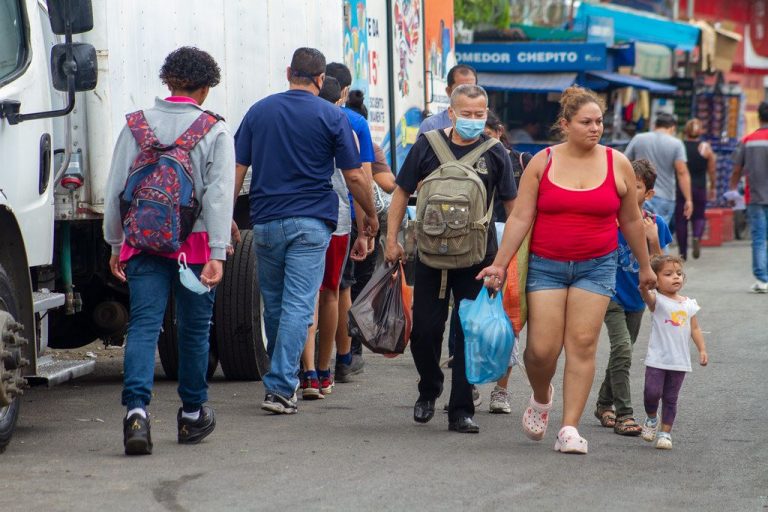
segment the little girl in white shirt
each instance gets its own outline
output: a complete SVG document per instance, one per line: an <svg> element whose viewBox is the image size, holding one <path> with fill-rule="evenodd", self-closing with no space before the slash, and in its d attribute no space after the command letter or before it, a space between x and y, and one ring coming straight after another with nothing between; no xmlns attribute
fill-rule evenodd
<svg viewBox="0 0 768 512"><path fill-rule="evenodd" d="M703 366L707 365L708 359L705 342L696 315L700 308L694 299L679 295L684 282L683 261L680 257L666 255L653 258L651 265L657 276L657 291L639 290L652 315L652 329L645 362L646 366L644 400L647 417L643 425L642 438L650 443L656 439L656 449L672 449L671 430L675 418L679 393L686 373L692 371L689 344L691 338L699 351L699 364ZM658 428L659 421L657 413L660 399L662 403L662 422L660 432Z"/></svg>

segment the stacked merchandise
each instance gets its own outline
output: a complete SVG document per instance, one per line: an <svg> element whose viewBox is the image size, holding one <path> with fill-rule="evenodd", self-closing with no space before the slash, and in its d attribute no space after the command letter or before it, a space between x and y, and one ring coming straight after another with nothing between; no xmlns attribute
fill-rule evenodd
<svg viewBox="0 0 768 512"><path fill-rule="evenodd" d="M694 83L693 79L687 78L677 78L674 83L677 89L675 93L674 108L674 114L678 121L678 132L682 132L687 121L693 117L694 91Z"/></svg>
<svg viewBox="0 0 768 512"><path fill-rule="evenodd" d="M718 157L716 174L717 200L711 206L724 206L725 202L722 196L728 189L729 182L733 167L732 156L739 142L739 115L741 103L741 98L739 94L723 94L711 92L704 92L696 95L694 100L695 116L702 121L704 132L704 139L709 141Z"/></svg>

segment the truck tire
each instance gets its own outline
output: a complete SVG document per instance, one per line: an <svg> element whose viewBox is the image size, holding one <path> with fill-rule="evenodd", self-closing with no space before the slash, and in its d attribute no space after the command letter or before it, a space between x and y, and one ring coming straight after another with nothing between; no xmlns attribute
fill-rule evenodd
<svg viewBox="0 0 768 512"><path fill-rule="evenodd" d="M21 403L20 397L15 397L7 407L0 407L0 453L4 452L11 439L19 414ZM2 265L0 265L0 310L8 313L15 318L18 316L18 306L16 298L11 287L11 281ZM0 361L0 372L5 368L1 360Z"/></svg>
<svg viewBox="0 0 768 512"><path fill-rule="evenodd" d="M241 230L241 242L234 247L234 254L228 257L224 271L224 277L217 291L217 298L214 311L214 329L218 347L218 352L223 373L228 380L258 380L269 371L269 359L266 346L266 337L262 320L263 309L256 268L256 256L253 244L253 234L251 230Z"/></svg>
<svg viewBox="0 0 768 512"><path fill-rule="evenodd" d="M173 293L171 292L163 321L163 323L158 340L158 351L162 367L164 371L166 378L170 380L178 380L178 337L176 325L175 310L175 301ZM207 374L209 380L214 374L218 366L218 357L216 351L214 339L209 339L209 356Z"/></svg>

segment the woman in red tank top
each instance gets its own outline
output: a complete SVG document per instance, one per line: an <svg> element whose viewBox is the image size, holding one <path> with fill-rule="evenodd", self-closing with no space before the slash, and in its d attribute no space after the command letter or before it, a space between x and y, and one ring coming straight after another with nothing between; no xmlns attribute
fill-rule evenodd
<svg viewBox="0 0 768 512"><path fill-rule="evenodd" d="M560 452L587 453L587 441L576 431L594 379L596 349L601 325L615 285L617 237L616 226L617 220L640 266L640 285L646 288L655 288L655 275L650 267L641 214L635 199L635 177L630 162L621 154L599 144L603 129L603 106L601 100L590 91L574 85L563 93L558 126L566 141L536 154L523 175L514 209L506 225L502 244L493 264L479 274L477 279L486 279L488 287L499 289L506 275L507 266L533 224L527 285L528 319L528 340L524 358L533 392L523 418L523 427L528 438L540 440L544 437L554 394L551 381L555 373L559 355L565 348L566 360L563 387L563 421L554 448Z"/></svg>

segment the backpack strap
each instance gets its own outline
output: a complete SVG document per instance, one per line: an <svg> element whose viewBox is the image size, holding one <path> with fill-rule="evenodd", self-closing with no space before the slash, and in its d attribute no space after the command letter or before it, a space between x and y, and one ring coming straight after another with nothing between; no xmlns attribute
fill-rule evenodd
<svg viewBox="0 0 768 512"><path fill-rule="evenodd" d="M438 299L441 300L445 299L447 294L447 288L448 270L444 269L441 272L441 278Z"/></svg>
<svg viewBox="0 0 768 512"><path fill-rule="evenodd" d="M456 161L456 158L444 138L440 133L440 130L434 130L423 133L439 160L441 165L449 162Z"/></svg>
<svg viewBox="0 0 768 512"><path fill-rule="evenodd" d="M127 125L139 146L143 151L152 147L160 147L162 145L149 125L142 110L126 114Z"/></svg>
<svg viewBox="0 0 768 512"><path fill-rule="evenodd" d="M494 138L490 138L474 149L463 157L458 161L472 168L482 155L488 151L497 144L501 143L498 139Z"/></svg>
<svg viewBox="0 0 768 512"><path fill-rule="evenodd" d="M209 111L204 111L185 132L181 134L175 142L175 145L189 152L199 143L216 123L224 118Z"/></svg>

